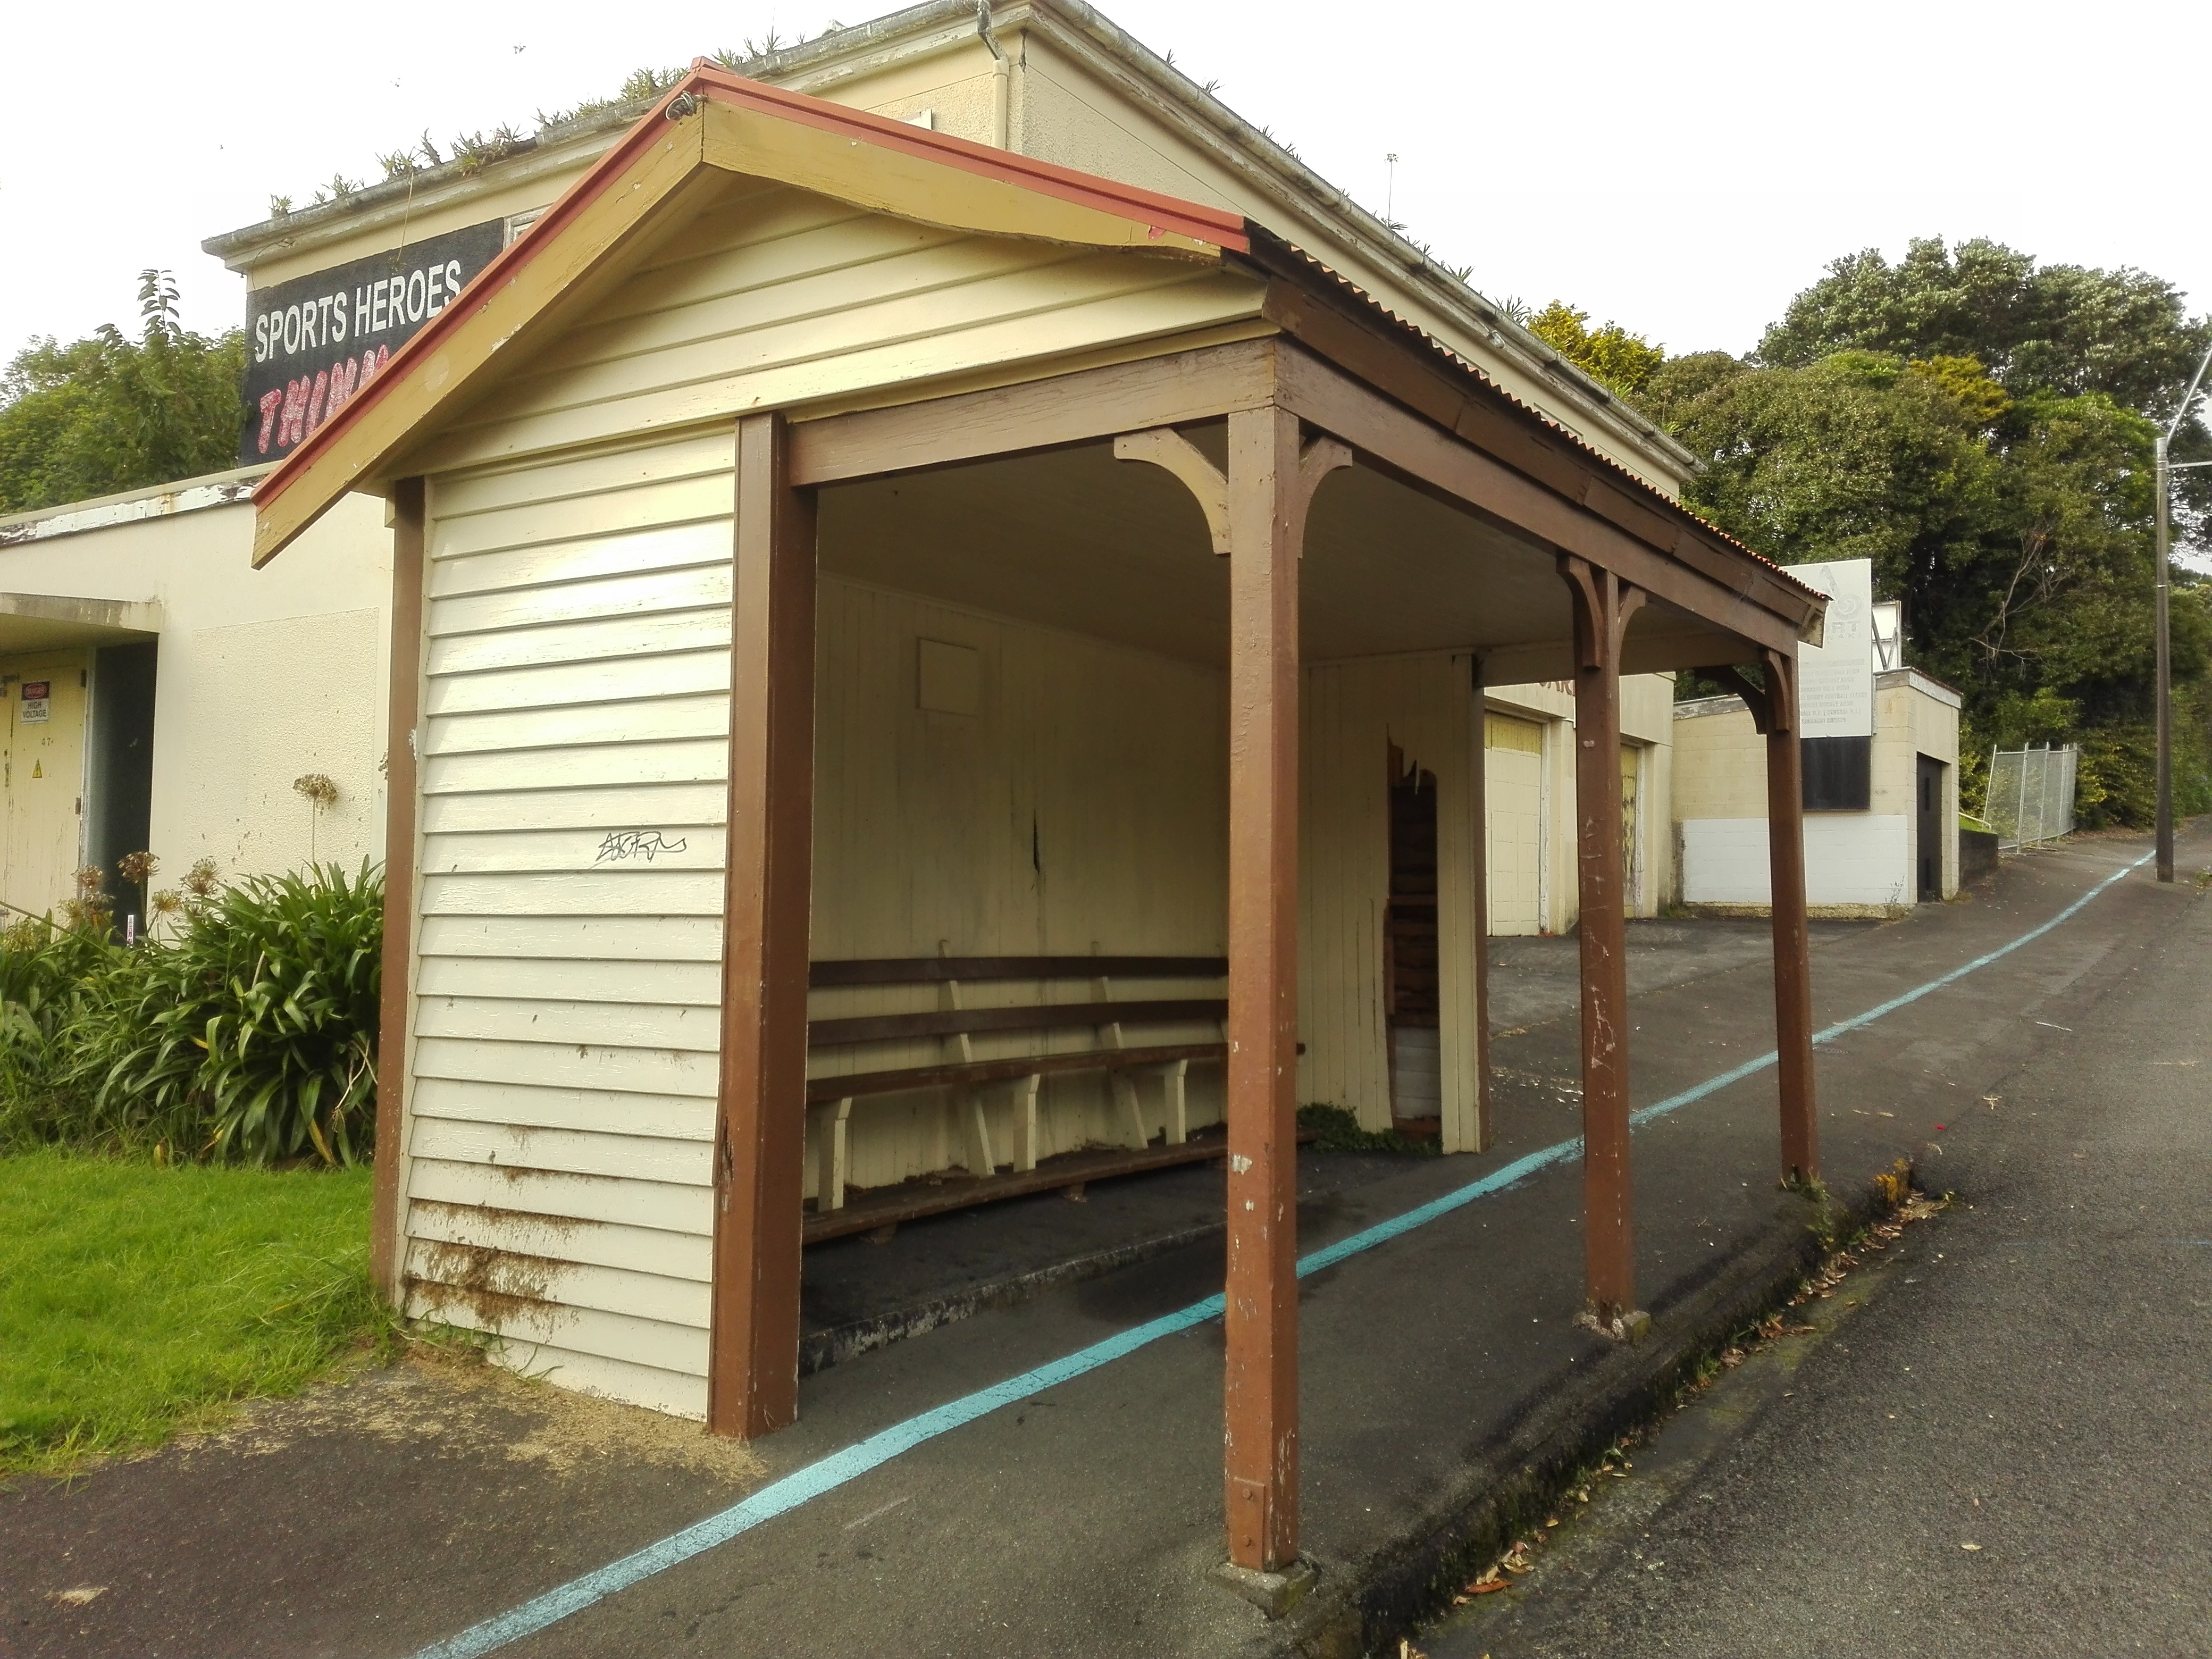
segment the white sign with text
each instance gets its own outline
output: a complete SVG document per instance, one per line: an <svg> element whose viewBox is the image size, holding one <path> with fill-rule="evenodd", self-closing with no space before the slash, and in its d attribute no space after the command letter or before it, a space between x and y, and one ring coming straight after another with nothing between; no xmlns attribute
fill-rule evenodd
<svg viewBox="0 0 2212 1659"><path fill-rule="evenodd" d="M1870 737L1874 730L1873 609L1871 560L1857 559L1784 567L1791 576L1828 595L1823 646L1799 645L1801 718L1800 734L1802 738Z"/></svg>

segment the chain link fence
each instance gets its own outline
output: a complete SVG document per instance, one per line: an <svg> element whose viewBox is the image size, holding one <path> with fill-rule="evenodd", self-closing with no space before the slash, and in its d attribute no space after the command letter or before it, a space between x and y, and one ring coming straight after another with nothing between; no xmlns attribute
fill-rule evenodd
<svg viewBox="0 0 2212 1659"><path fill-rule="evenodd" d="M1984 820L1997 834L2001 848L2013 850L2055 840L2073 831L2078 750L2071 744L2060 748L2025 749L2020 751L1994 751L1991 757Z"/></svg>

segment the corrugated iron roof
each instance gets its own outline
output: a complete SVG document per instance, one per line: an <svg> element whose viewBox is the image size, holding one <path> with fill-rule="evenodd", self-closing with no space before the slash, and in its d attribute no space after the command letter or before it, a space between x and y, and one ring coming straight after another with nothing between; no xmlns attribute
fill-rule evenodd
<svg viewBox="0 0 2212 1659"><path fill-rule="evenodd" d="M1254 228L1303 264L1308 271L1399 331L1412 336L1457 374L1474 380L1486 394L1522 418L1558 434L1642 497L1686 520L1717 542L1751 558L1809 597L1825 597L1792 575L1780 563L1724 532L1603 452L1547 412L1516 397L1474 364L1310 253L1255 224Z"/></svg>

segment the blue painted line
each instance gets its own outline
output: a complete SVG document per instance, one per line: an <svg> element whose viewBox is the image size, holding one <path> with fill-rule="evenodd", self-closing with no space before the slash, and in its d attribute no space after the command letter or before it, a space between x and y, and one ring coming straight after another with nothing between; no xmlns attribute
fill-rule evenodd
<svg viewBox="0 0 2212 1659"><path fill-rule="evenodd" d="M713 1548L838 1487L938 1437L1223 1315L1224 1297L1217 1294L891 1426L778 1480L715 1515L419 1652L414 1659L469 1659L496 1650ZM1304 1279L1579 1156L1583 1141L1577 1136L1530 1153L1462 1188L1300 1258L1296 1271ZM2147 854L2092 888L2048 921L1931 981L1815 1034L1814 1043L1830 1042L1972 974L2054 930L2152 857ZM1771 1052L1631 1115L1638 1127L1759 1073L1777 1062Z"/></svg>

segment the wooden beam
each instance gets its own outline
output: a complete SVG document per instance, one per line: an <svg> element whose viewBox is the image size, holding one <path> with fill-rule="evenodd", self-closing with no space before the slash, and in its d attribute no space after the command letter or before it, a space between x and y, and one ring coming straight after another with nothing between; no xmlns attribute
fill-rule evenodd
<svg viewBox="0 0 2212 1659"><path fill-rule="evenodd" d="M370 1267L378 1290L396 1307L404 1297L404 1244L402 1211L415 888L417 786L416 730L419 712L426 525L424 480L414 477L397 481L392 495L394 526L387 703L385 885Z"/></svg>
<svg viewBox="0 0 2212 1659"><path fill-rule="evenodd" d="M1625 921L1625 868L1620 789L1620 652L1626 625L1644 597L1611 572L1563 555L1559 568L1572 595L1577 653L1575 726L1584 1147L1587 1310L1601 1328L1609 1328L1634 1310Z"/></svg>
<svg viewBox="0 0 2212 1659"><path fill-rule="evenodd" d="M1004 386L799 422L793 428L793 483L819 485L1103 439L1139 429L1217 417L1266 403L1273 383L1274 341L1250 340L1150 357Z"/></svg>
<svg viewBox="0 0 2212 1659"><path fill-rule="evenodd" d="M1656 548L1450 432L1395 404L1336 368L1287 343L1279 347L1282 403L1306 420L1352 445L1364 458L1429 493L1546 549L1571 554L1683 611L1766 647L1794 650L1799 635L1796 621ZM1749 571L1749 556L1738 556Z"/></svg>
<svg viewBox="0 0 2212 1659"><path fill-rule="evenodd" d="M781 416L763 413L739 421L736 486L727 860L708 1396L709 1431L750 1438L789 1425L797 1414L810 908L817 532L812 495L789 484L788 431Z"/></svg>

